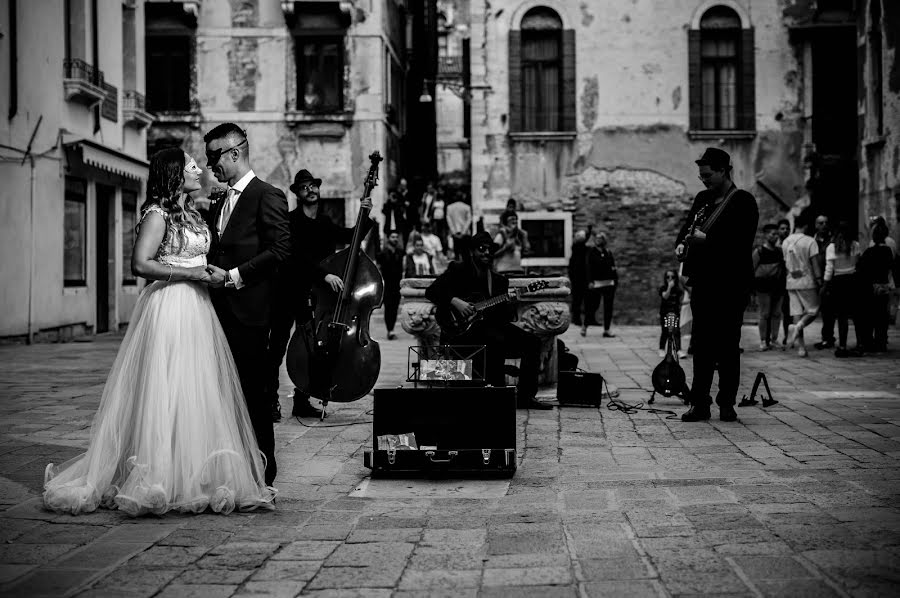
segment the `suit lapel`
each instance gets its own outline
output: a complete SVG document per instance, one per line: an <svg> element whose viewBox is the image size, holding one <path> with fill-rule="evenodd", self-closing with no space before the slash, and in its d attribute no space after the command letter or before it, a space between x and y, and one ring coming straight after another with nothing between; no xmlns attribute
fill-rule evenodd
<svg viewBox="0 0 900 598"><path fill-rule="evenodd" d="M235 223L241 222L250 215L252 202L251 197L257 190L258 177L254 177L239 195L235 206L222 233L221 238L223 242L228 234L236 229Z"/></svg>

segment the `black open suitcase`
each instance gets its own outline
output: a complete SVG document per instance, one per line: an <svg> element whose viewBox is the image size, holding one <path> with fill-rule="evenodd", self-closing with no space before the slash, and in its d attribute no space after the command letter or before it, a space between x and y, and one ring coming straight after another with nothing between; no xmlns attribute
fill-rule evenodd
<svg viewBox="0 0 900 598"><path fill-rule="evenodd" d="M373 428L373 450L365 452L364 462L373 472L373 476L398 477L511 477L517 468L516 443L516 409L515 388L511 387L424 387L414 388L377 389L374 393ZM436 446L435 450L379 450L378 437L384 435L414 433L418 446Z"/></svg>

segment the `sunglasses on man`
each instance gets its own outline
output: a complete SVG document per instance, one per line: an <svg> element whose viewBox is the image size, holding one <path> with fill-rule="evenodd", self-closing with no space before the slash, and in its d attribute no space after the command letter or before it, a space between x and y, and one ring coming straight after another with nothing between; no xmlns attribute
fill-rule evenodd
<svg viewBox="0 0 900 598"><path fill-rule="evenodd" d="M247 143L247 139L245 139L235 145L227 148L206 150L206 156L209 167L213 167L218 163L224 153L234 150Z"/></svg>

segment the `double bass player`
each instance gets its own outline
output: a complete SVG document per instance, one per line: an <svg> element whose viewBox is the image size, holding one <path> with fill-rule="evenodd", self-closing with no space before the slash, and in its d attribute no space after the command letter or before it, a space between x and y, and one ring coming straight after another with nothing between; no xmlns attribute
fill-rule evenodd
<svg viewBox="0 0 900 598"><path fill-rule="evenodd" d="M339 227L320 208L322 180L313 176L308 170L302 169L296 173L290 189L297 197L298 207L289 213L292 252L291 257L280 269L279 289L273 310L265 373L267 393L272 403L273 421L281 421L278 392L280 367L285 355L293 324L299 329L312 321L314 308L311 290L313 283L324 282L334 293L340 293L345 285L340 276L327 272L321 265L322 260L330 256L341 246L351 242L355 227ZM294 388L292 415L300 417L322 417L322 411L310 404L310 396L298 388ZM363 236L377 224L370 218L363 223ZM360 203L362 208L372 209L372 198L363 198Z"/></svg>

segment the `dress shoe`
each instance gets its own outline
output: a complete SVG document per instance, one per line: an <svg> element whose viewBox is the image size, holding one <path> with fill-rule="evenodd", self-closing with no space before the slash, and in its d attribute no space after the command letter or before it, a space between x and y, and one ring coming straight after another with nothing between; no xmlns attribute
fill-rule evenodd
<svg viewBox="0 0 900 598"><path fill-rule="evenodd" d="M389 340L393 340L396 339L396 334L392 332L389 332L387 335L387 339Z"/></svg>
<svg viewBox="0 0 900 598"><path fill-rule="evenodd" d="M602 336L605 338L614 338L616 335L613 333L609 331L604 331Z"/></svg>
<svg viewBox="0 0 900 598"><path fill-rule="evenodd" d="M292 416L299 417L307 417L322 418L322 410L318 409L311 404L309 398L302 395L299 396L295 395L294 404L292 411Z"/></svg>
<svg viewBox="0 0 900 598"><path fill-rule="evenodd" d="M697 406L699 405L692 405L688 411L681 416L681 420L684 422L696 422L709 420L711 415L709 405Z"/></svg>
<svg viewBox="0 0 900 598"><path fill-rule="evenodd" d="M553 406L549 404L541 402L532 397L533 398L523 399L517 400L517 409L551 410Z"/></svg>
<svg viewBox="0 0 900 598"><path fill-rule="evenodd" d="M279 423L282 419L280 401L276 399L273 403L272 408L272 419L273 423Z"/></svg>
<svg viewBox="0 0 900 598"><path fill-rule="evenodd" d="M733 422L737 420L737 414L733 405L720 405L720 420L726 422Z"/></svg>
<svg viewBox="0 0 900 598"><path fill-rule="evenodd" d="M835 340L823 340L814 344L814 347L818 350L829 349L835 347Z"/></svg>

